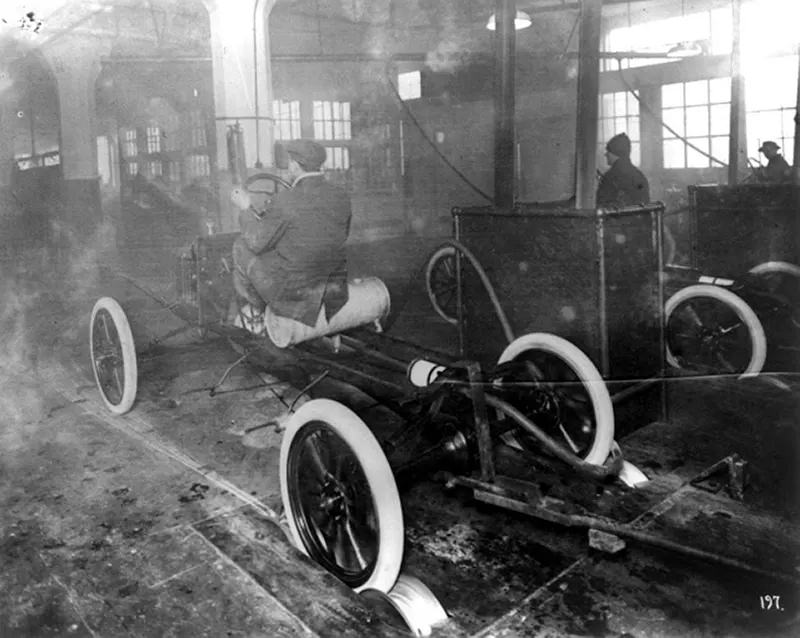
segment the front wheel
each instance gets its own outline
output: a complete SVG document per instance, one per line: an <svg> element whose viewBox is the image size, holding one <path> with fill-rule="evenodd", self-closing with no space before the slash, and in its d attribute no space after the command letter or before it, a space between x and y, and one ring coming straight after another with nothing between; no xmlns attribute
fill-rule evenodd
<svg viewBox="0 0 800 638"><path fill-rule="evenodd" d="M607 460L614 438L614 416L612 403L604 381L591 360L576 346L563 338L547 333L531 333L518 338L508 345L498 360L498 375L494 382L501 397L518 409L553 438L562 441L574 454L590 464L601 465ZM516 437L523 446L536 446L536 442L528 435L519 432Z"/></svg>
<svg viewBox="0 0 800 638"><path fill-rule="evenodd" d="M666 357L668 364L675 368L713 374L737 374L744 377L757 375L762 369L766 358L767 345L763 326L755 313L745 301L730 290L707 284L697 284L682 289L669 298L665 306Z"/></svg>
<svg viewBox="0 0 800 638"><path fill-rule="evenodd" d="M282 441L280 460L280 479L282 499L293 541L298 548L354 590L375 589L386 593L393 587L399 575L403 554L404 532L401 504L392 471L377 440L361 419L343 404L327 399L317 399L305 403L290 419Z"/></svg>
<svg viewBox="0 0 800 638"><path fill-rule="evenodd" d="M92 367L95 380L104 404L112 413L120 415L129 411L134 403L137 391L137 362L134 342L127 316L118 302L111 297L102 297L96 303L91 314L90 327L90 348Z"/></svg>

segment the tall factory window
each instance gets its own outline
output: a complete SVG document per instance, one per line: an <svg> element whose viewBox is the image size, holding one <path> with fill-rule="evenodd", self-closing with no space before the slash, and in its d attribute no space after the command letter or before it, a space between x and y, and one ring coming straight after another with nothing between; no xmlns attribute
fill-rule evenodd
<svg viewBox="0 0 800 638"><path fill-rule="evenodd" d="M292 101L278 100L273 100L274 136L275 140L286 140L297 139L301 137L300 102L296 100Z"/></svg>
<svg viewBox="0 0 800 638"><path fill-rule="evenodd" d="M204 154L191 154L186 157L187 169L187 173L190 179L208 176L210 175L210 167L209 156Z"/></svg>
<svg viewBox="0 0 800 638"><path fill-rule="evenodd" d="M312 121L315 139L322 142L326 146L327 158L323 168L327 170L346 172L350 167L350 153L349 142L352 136L351 123L351 111L349 102L327 101L313 101ZM328 141L340 142L337 144L327 144Z"/></svg>
<svg viewBox="0 0 800 638"><path fill-rule="evenodd" d="M325 101L313 101L313 118L314 138L318 140L351 140L351 125L350 102Z"/></svg>
<svg viewBox="0 0 800 638"><path fill-rule="evenodd" d="M626 133L631 141L631 159L634 164L639 165L641 160L640 118L639 105L636 95L626 91L607 93L600 95L598 138L598 149L599 161L598 166L605 166L604 161L600 161L605 150L605 145L610 138L619 133Z"/></svg>
<svg viewBox="0 0 800 638"><path fill-rule="evenodd" d="M764 65L745 70L745 84L747 143L748 157L766 164L764 156L760 155L758 149L765 140L775 141L781 148L780 152L791 164L794 147L794 117L796 108L798 56L793 55L769 59L768 67Z"/></svg>
<svg viewBox="0 0 800 638"><path fill-rule="evenodd" d="M123 157L127 158L134 157L138 154L137 141L137 131L134 127L129 129L123 129L122 134L123 143L122 150Z"/></svg>
<svg viewBox="0 0 800 638"><path fill-rule="evenodd" d="M349 147L340 147L326 146L327 157L325 162L323 165L323 169L332 170L340 170L345 171L350 168Z"/></svg>
<svg viewBox="0 0 800 638"><path fill-rule="evenodd" d="M719 166L710 156L727 163L729 139L730 107L730 78L716 78L714 79L672 84L662 86L662 120L671 130L663 128L663 153L664 167L674 169Z"/></svg>
<svg viewBox="0 0 800 638"><path fill-rule="evenodd" d="M192 148L204 147L207 146L206 125L204 113L199 110L194 110L189 112L190 144Z"/></svg>
<svg viewBox="0 0 800 638"><path fill-rule="evenodd" d="M621 59L619 63L614 59L607 59L602 62L602 70L613 71L620 67L629 68L676 61L679 57L666 56L670 50L691 44L700 48L704 53L713 55L730 53L732 46L732 12L730 6L726 6L699 11L690 11L690 6L688 1L681 6L681 15L654 20L649 17L652 12L651 7L629 4L627 15L623 18L628 24L610 30L604 37L602 48L604 52L644 52L648 57L626 57ZM652 57L663 53L663 57Z"/></svg>
<svg viewBox="0 0 800 638"><path fill-rule="evenodd" d="M161 151L161 129L157 126L148 126L146 129L146 135L147 153L157 153Z"/></svg>

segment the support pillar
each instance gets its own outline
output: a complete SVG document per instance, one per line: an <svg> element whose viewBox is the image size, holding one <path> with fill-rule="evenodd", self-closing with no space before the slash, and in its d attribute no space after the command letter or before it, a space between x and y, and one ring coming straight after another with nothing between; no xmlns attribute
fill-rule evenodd
<svg viewBox="0 0 800 638"><path fill-rule="evenodd" d="M86 229L95 227L102 220L97 159L97 134L95 84L100 71L100 53L97 43L65 38L50 44L43 52L52 69L56 81L59 100L60 130L60 146L59 150L63 181L62 185L60 215L62 221L76 228Z"/></svg>
<svg viewBox="0 0 800 638"><path fill-rule="evenodd" d="M596 201L596 154L599 106L599 53L601 30L602 0L585 0L581 3L579 37L579 60L577 105L576 158L576 205L578 209L594 208Z"/></svg>
<svg viewBox="0 0 800 638"><path fill-rule="evenodd" d="M232 179L227 140L229 127L238 124L242 131L244 146L244 163L249 174L274 165L272 103L272 76L269 49L268 15L277 0L204 0L210 19L215 116L216 120L217 160L222 230L234 230L236 221L229 200Z"/></svg>

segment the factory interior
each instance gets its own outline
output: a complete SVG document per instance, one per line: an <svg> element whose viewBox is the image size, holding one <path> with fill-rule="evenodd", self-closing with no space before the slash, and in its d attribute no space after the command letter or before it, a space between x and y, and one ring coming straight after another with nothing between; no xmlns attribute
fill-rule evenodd
<svg viewBox="0 0 800 638"><path fill-rule="evenodd" d="M3 0L0 14L0 637L510 637L591 636L618 637L800 636L800 35L800 1L788 0ZM257 250L250 242L251 227L275 232Z"/></svg>

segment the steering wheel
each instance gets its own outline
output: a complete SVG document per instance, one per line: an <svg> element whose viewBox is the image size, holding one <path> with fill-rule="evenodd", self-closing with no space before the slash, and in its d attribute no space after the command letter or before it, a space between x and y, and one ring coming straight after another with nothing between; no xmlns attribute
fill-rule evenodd
<svg viewBox="0 0 800 638"><path fill-rule="evenodd" d="M249 194L254 197L252 202L254 206L260 210L264 210L269 202L278 192L291 188L291 184L281 177L277 175L269 173L256 173L246 179L243 185L244 190Z"/></svg>

